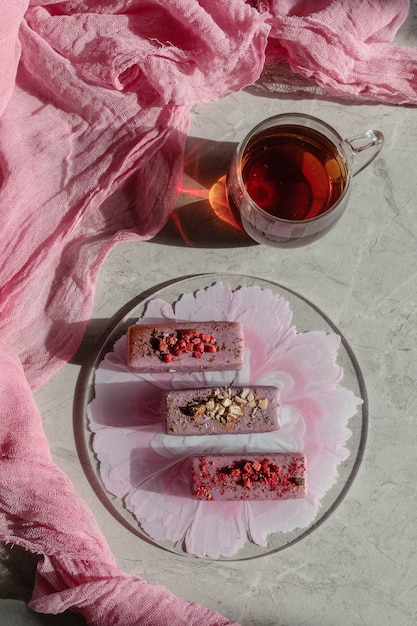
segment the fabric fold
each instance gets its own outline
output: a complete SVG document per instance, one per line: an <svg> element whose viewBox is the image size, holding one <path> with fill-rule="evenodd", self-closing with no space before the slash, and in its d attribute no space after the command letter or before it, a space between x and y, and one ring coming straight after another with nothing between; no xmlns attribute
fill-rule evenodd
<svg viewBox="0 0 417 626"><path fill-rule="evenodd" d="M28 25L68 63L87 84L123 91L148 91L150 85L163 104L171 103L190 106L197 103L208 102L238 90L256 80L264 61L265 44L270 28L262 15L242 0L230 2L226 10L207 0L198 2L179 0L144 2L117 0L99 5L91 0L80 3L75 2L32 8L25 14Z"/></svg>
<svg viewBox="0 0 417 626"><path fill-rule="evenodd" d="M0 94L0 117L6 107L13 91L21 52L21 43L19 37L19 29L25 13L29 4L29 0L15 0L13 3L6 0L0 0L0 14L2 19L0 21L0 65L1 71Z"/></svg>
<svg viewBox="0 0 417 626"><path fill-rule="evenodd" d="M313 3L288 1L283 3L272 0L269 9L272 15L267 54L268 64L285 59L295 73L313 80L331 94L343 94L396 104L417 103L417 48L391 45L395 35L409 14L410 4L407 0L400 0L395 3L387 3L382 0L354 0L348 3L342 3L335 0Z"/></svg>
<svg viewBox="0 0 417 626"><path fill-rule="evenodd" d="M78 562L74 564L77 574L74 580L56 576L63 564L67 567L66 574L72 566L66 562L44 559L38 568L37 591L29 606L35 611L53 613L62 612L63 608L81 612L90 626L138 626L159 626L163 625L176 626L236 626L239 624L230 622L216 612L205 608L198 604L182 600L160 585L141 580L137 577L124 574L115 568L106 575L94 573L96 564L91 562L86 563L86 582L79 583L80 568ZM62 591L58 590L62 585Z"/></svg>

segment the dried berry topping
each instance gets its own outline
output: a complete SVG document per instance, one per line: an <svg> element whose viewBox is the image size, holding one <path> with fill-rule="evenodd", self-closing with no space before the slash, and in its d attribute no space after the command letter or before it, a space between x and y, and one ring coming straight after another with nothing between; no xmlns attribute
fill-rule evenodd
<svg viewBox="0 0 417 626"><path fill-rule="evenodd" d="M305 457L297 455L276 454L269 457L248 454L250 456L230 459L222 458L222 455L203 455L194 458L192 472L192 493L196 498L209 500L281 499L302 497L305 493L305 480L304 476L306 471Z"/></svg>
<svg viewBox="0 0 417 626"><path fill-rule="evenodd" d="M178 330L170 334L160 330L154 329L151 340L151 346L153 350L162 361L167 362L172 362L186 353L190 353L195 358L201 358L205 352L209 353L213 353L217 352L217 341L215 337L206 333L202 333L197 329L190 329Z"/></svg>
<svg viewBox="0 0 417 626"><path fill-rule="evenodd" d="M275 488L277 483L280 479L282 472L281 468L267 459L260 461L236 461L230 466L224 467L218 470L219 477L226 478L228 474L238 484L242 485L244 488L251 489L254 483L264 482L268 484L271 489Z"/></svg>

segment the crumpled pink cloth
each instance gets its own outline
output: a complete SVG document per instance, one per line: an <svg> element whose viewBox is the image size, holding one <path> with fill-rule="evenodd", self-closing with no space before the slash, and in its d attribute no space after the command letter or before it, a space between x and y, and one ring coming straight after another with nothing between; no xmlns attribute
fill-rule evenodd
<svg viewBox="0 0 417 626"><path fill-rule="evenodd" d="M165 589L120 572L91 514L62 473L53 465L32 392L71 357L81 340L90 313L97 274L108 251L119 241L149 239L162 227L174 205L182 170L182 159L191 105L217 99L250 84L258 78L266 61L286 60L295 71L333 92L370 97L392 103L417 103L417 49L395 47L390 43L409 10L409 2L319 0L313 3L299 0L228 0L225 4L206 0L85 0L54 1L0 0L0 307L0 382L1 404L0 451L2 466L0 485L0 538L41 554L31 607L44 613L59 613L68 608L82 612L89 624L162 626L230 624L216 613L176 598Z"/></svg>
<svg viewBox="0 0 417 626"><path fill-rule="evenodd" d="M329 93L363 97L394 104L417 103L417 48L390 45L410 10L410 2L406 0L351 0L344 2L336 0L317 0L313 2L290 0L270 0L269 9L273 15L267 53L268 63L278 59L285 59L294 71L307 78L313 79Z"/></svg>

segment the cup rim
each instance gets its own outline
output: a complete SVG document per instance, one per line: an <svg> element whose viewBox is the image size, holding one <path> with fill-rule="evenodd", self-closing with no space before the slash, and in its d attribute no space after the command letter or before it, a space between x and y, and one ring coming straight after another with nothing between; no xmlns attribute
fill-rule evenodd
<svg viewBox="0 0 417 626"><path fill-rule="evenodd" d="M249 142L252 138L261 128L274 120L279 120L286 117L299 119L301 118L308 119L324 127L333 134L342 145L346 145L346 140L330 125L326 122L312 115L296 112L277 114L264 119L252 128L237 146L236 151L237 160L235 164L239 186L246 201L262 215L271 220L277 222L294 225L300 225L311 223L322 219L334 211L344 199L350 189L352 178L353 177L351 167L345 154L342 155L345 163L347 173L345 187L335 203L325 211L314 217L302 220L294 220L277 217L261 208L253 199L248 192L243 180L241 163L243 154Z"/></svg>

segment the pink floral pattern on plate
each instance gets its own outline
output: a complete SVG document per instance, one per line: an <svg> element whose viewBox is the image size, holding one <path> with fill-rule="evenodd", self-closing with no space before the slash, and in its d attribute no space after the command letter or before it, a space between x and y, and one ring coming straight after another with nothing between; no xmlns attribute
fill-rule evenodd
<svg viewBox="0 0 417 626"><path fill-rule="evenodd" d="M227 284L218 282L206 289L185 294L173 305L158 298L150 300L141 322L229 320L242 322L245 335L245 362L242 371L183 374L138 374L130 371L126 362L126 337L119 339L95 371L95 399L88 405L88 418L102 481L109 492L122 500L148 535L156 541L183 542L187 552L198 557L233 557L248 540L260 546L266 546L270 534L308 527L315 519L323 496L336 481L340 462L350 456L346 444L351 434L348 423L362 401L340 385L344 373L336 361L341 338L337 335L318 331L298 333L292 323L292 314L286 300L269 290L254 286L244 286L234 290ZM163 433L160 400L162 389L225 384L268 384L280 387L282 400L281 429L267 434L194 437L173 437ZM188 457L203 452L285 451L304 452L308 461L308 496L304 499L272 502L198 502L190 498Z"/></svg>

